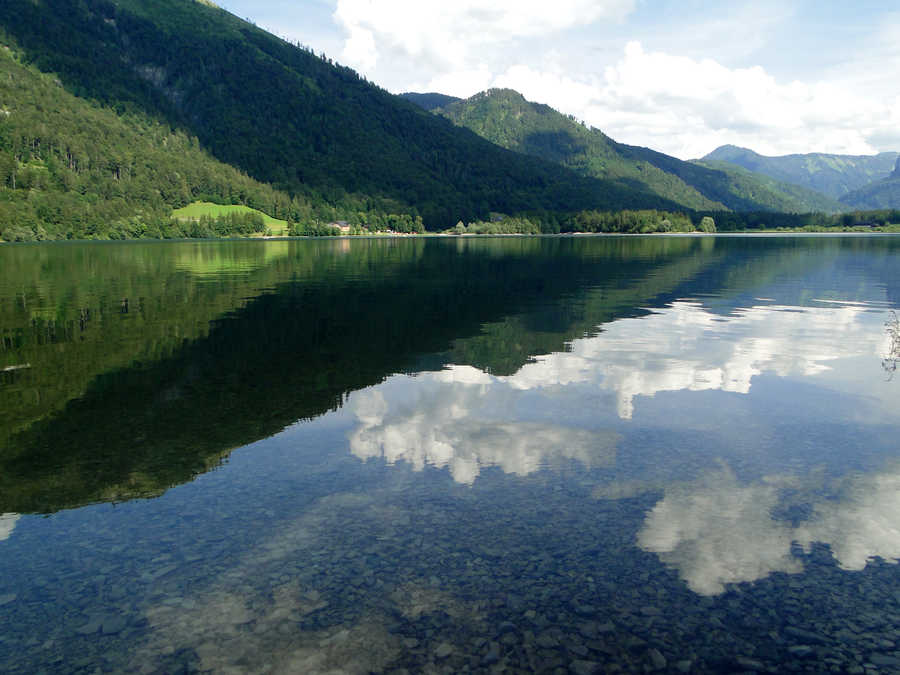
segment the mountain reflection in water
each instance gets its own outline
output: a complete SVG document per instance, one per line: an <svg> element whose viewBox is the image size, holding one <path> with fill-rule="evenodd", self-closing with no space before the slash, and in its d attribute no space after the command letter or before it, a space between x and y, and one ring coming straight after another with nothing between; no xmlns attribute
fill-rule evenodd
<svg viewBox="0 0 900 675"><path fill-rule="evenodd" d="M0 249L0 586L0 670L12 672L493 672L734 672L899 670L900 472L896 380L889 377L893 313L900 305L897 237L746 237L558 238L298 241L7 247Z"/></svg>

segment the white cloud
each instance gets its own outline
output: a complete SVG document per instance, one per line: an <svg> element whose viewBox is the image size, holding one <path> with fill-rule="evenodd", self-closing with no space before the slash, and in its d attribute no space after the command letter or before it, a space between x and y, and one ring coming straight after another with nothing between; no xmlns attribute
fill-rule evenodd
<svg viewBox="0 0 900 675"><path fill-rule="evenodd" d="M345 62L352 64L362 72L368 72L375 68L377 62L378 54L374 34L369 30L356 25L348 27L349 33L341 56Z"/></svg>
<svg viewBox="0 0 900 675"><path fill-rule="evenodd" d="M887 137L897 136L900 111L900 100L894 97L882 100L859 96L845 86L823 82L780 82L760 66L731 69L711 59L695 59L646 49L638 42L628 42L619 60L596 74L573 75L516 64L494 78L491 85L514 88L529 99L549 105L586 121L621 142L645 145L684 158L698 157L725 143L748 146L766 155L816 151L858 154L876 153Z"/></svg>
<svg viewBox="0 0 900 675"><path fill-rule="evenodd" d="M228 0L225 5L242 16L252 12L265 26L322 49L393 91L436 91L465 97L491 87L508 86L599 128L618 141L647 146L684 158L701 156L724 142L747 146L766 154L815 151L861 153L900 149L900 103L895 84L900 62L900 13L888 6L848 9L835 3L827 12L809 3L740 0L728 3L638 2L634 0L562 0L552 3L524 0L439 2L435 0L317 0L298 9L287 0L264 8L245 0Z"/></svg>
<svg viewBox="0 0 900 675"><path fill-rule="evenodd" d="M466 99L471 93L485 90L494 85L494 78L486 64L480 64L476 67L444 73L432 78L427 84L420 87L411 87L412 90L421 90L431 92L437 92Z"/></svg>
<svg viewBox="0 0 900 675"><path fill-rule="evenodd" d="M506 43L512 40L549 34L575 26L589 24L600 19L620 19L633 9L634 0L562 0L552 3L535 0L498 0L488 4L475 0L461 0L455 3L427 0L339 0L333 17L347 33L343 58L351 65L367 70L373 69L378 53L369 48L374 42L388 50L397 50L409 58L426 61L439 70L451 68L465 70L470 58L477 55L481 48Z"/></svg>

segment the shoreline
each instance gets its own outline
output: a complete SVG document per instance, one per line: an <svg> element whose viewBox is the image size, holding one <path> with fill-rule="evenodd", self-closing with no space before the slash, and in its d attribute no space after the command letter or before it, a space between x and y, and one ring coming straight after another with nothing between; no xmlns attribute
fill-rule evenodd
<svg viewBox="0 0 900 675"><path fill-rule="evenodd" d="M117 239L60 239L20 242L11 242L0 240L0 246L9 245L30 245L92 243L103 244L186 242L242 242L265 241L344 240L408 239L461 239L517 238L616 237L762 237L785 236L795 237L838 236L900 236L900 231L853 231L758 230L754 231L700 232L663 232L641 233L605 232L577 232L532 234L518 233L476 234L450 234L446 233L346 235L322 236L290 236L284 235L248 237L194 238L155 239L151 238Z"/></svg>

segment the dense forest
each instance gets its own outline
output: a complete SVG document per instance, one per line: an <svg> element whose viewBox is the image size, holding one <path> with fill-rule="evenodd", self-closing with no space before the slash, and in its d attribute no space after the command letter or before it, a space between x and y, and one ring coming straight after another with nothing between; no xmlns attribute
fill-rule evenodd
<svg viewBox="0 0 900 675"><path fill-rule="evenodd" d="M141 136L168 133L178 136L180 147L165 146L168 153L180 154L193 145L252 178L254 189L267 191L265 213L307 225L364 214L420 216L428 228L452 226L455 222L486 217L491 210L512 214L543 209L554 211L605 208L673 208L676 203L638 188L582 176L555 164L504 150L365 81L358 74L302 47L285 42L213 6L186 0L160 0L151 4L134 0L43 0L9 0L0 5L0 25L7 33L4 43L32 72L52 73L63 98L65 92L89 102L96 116L112 115ZM130 211L143 221L161 213L161 204L182 205L167 190L212 200L225 199L191 180L180 170L164 171L164 188L156 204L144 193ZM33 147L30 155L19 148L9 160L10 133L6 133L6 161L18 172L45 158L36 142L43 127L22 123L16 133ZM56 130L76 127L82 113L70 109L69 121L44 122L43 130L56 133L57 143L68 142L69 133ZM101 133L91 164L112 165L128 159L105 147ZM90 228L76 223L69 230L73 236L91 236ZM129 212L120 206L96 219L101 222ZM34 93L38 110L49 86L46 82L41 94ZM258 206L249 198L225 201ZM38 184L35 189L55 191L56 187ZM133 155L143 160L143 148L137 147Z"/></svg>
<svg viewBox="0 0 900 675"><path fill-rule="evenodd" d="M122 114L71 95L54 76L42 74L18 61L16 52L8 48L0 50L0 225L0 237L8 241L65 238L113 238L210 236L258 231L258 223L243 221L208 223L180 223L170 217L172 210L197 200L248 205L274 215L293 215L294 219L328 217L330 213L319 214L310 200L280 192L217 160L199 147L198 139L137 111Z"/></svg>

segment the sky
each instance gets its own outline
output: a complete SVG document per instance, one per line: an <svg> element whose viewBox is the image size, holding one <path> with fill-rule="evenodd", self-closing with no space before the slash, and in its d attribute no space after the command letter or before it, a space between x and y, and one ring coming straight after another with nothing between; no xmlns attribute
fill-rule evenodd
<svg viewBox="0 0 900 675"><path fill-rule="evenodd" d="M301 43L355 70L390 92L435 91L464 98L492 87L514 88L530 100L547 104L605 132L617 141L649 147L685 159L701 157L722 144L735 144L768 155L814 152L866 154L900 149L900 6L882 1L788 0L491 0L219 0L220 6L284 38Z"/></svg>

